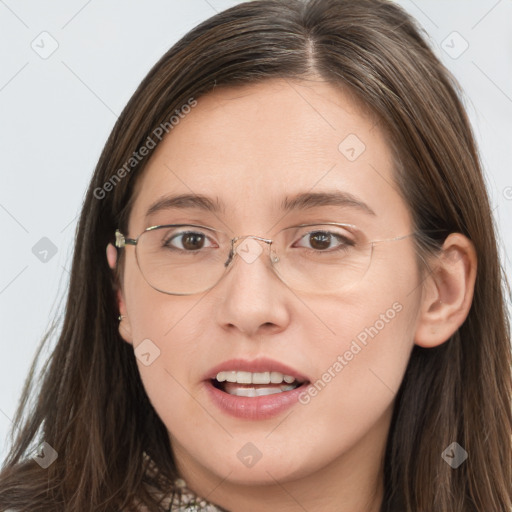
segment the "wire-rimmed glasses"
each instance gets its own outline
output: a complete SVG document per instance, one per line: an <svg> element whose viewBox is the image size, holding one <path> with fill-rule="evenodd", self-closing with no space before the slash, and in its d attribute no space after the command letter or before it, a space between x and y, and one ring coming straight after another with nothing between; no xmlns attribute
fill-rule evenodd
<svg viewBox="0 0 512 512"><path fill-rule="evenodd" d="M334 222L302 224L281 229L272 239L251 235L232 237L224 232L207 226L191 224L176 224L152 226L147 228L136 238L127 238L117 229L115 244L118 249L133 244L138 266L146 282L157 291L172 295L190 295L205 292L215 286L232 267L237 255L247 264L251 264L263 253L263 246L268 248L271 267L279 278L293 290L318 293L331 293L340 292L358 282L366 273L370 265L375 244L401 240L413 235L412 233L385 240L361 241L362 235L354 225Z"/></svg>

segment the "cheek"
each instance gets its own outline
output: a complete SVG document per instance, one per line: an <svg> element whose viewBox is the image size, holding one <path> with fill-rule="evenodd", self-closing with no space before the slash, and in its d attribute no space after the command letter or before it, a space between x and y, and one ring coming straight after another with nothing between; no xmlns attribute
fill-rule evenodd
<svg viewBox="0 0 512 512"><path fill-rule="evenodd" d="M402 381L412 347L411 319L413 308L401 303L388 301L373 297L357 304L340 304L336 315L331 302L332 316L324 318L337 334L323 337L320 342L310 346L309 350L316 369L316 379L300 398L300 405L295 417L294 431L303 454L310 465L321 464L335 453L347 452L364 438L368 439L383 429L390 420L394 400ZM283 434L282 443L287 447L286 432L278 429L273 435ZM318 439L323 439L325 443L318 443ZM309 435L313 431L316 436Z"/></svg>
<svg viewBox="0 0 512 512"><path fill-rule="evenodd" d="M147 395L158 415L169 430L184 434L189 428L199 428L204 419L199 420L202 415L196 399L198 377L197 364L201 356L201 345L190 341L199 337L195 326L191 322L187 322L187 311L193 311L192 307L162 305L153 303L142 307L137 316L137 324L134 329L134 346L137 364L143 385ZM144 355L149 353L149 357Z"/></svg>
<svg viewBox="0 0 512 512"><path fill-rule="evenodd" d="M413 304L374 296L355 304L339 303L337 307L331 303L329 307L330 314L324 315L325 323L332 332L320 337L319 341L311 344L310 351L314 355L319 394L323 393L324 387L342 389L344 395L356 396L369 393L376 388L383 387L396 392L399 386L413 346L414 333L412 320L416 310Z"/></svg>
<svg viewBox="0 0 512 512"><path fill-rule="evenodd" d="M180 304L183 305L185 301L181 300L177 297L164 294L152 288L145 280L137 264L134 255L129 255L125 270L124 279L125 301L133 338L135 345L147 338L152 340L160 346L166 335L173 327L179 314Z"/></svg>
<svg viewBox="0 0 512 512"><path fill-rule="evenodd" d="M360 428L368 421L368 425L391 404L401 384L414 343L415 322L420 304L420 289L414 264L409 265L404 257L401 273L377 267L360 286L342 298L328 298L315 302L315 311L322 320L323 326L320 337L312 335L312 329L303 324L303 329L311 333L306 337L316 372L314 384L302 398L302 403L318 409L318 414L326 415L320 408L333 404L339 405L325 410L334 423L338 422Z"/></svg>
<svg viewBox="0 0 512 512"><path fill-rule="evenodd" d="M193 397L196 391L190 384L198 381L197 366L204 348L197 340L205 340L205 321L211 316L201 312L201 296L188 297L167 295L155 290L146 283L136 264L126 268L125 278L125 291L128 315L130 322L134 350L139 371L144 387L149 399L164 422L169 426L186 418L197 417L197 404ZM188 429L186 421L183 426ZM176 414L177 406L180 412Z"/></svg>

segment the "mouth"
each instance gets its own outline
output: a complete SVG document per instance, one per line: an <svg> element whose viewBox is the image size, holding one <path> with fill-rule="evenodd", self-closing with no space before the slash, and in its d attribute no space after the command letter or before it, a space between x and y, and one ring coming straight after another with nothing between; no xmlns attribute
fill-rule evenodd
<svg viewBox="0 0 512 512"><path fill-rule="evenodd" d="M272 418L282 413L299 402L299 397L310 383L310 379L300 374L294 369L275 360L264 358L255 360L235 359L225 362L212 369L204 376L205 388L211 401L224 413L237 418L247 420L262 420Z"/></svg>
<svg viewBox="0 0 512 512"><path fill-rule="evenodd" d="M252 372L246 371L227 370L229 371L220 371L211 381L212 385L217 389L230 395L253 398L288 392L294 390L308 382L277 371Z"/></svg>

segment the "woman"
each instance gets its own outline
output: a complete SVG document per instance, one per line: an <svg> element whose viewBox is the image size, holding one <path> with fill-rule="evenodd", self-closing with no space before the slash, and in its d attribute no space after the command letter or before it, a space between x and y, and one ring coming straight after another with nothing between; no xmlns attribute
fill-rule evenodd
<svg viewBox="0 0 512 512"><path fill-rule="evenodd" d="M505 280L498 259L494 228L475 143L453 78L434 56L411 18L398 7L383 0L260 1L237 5L205 21L172 47L147 75L123 111L103 151L88 190L78 228L64 326L41 383L36 409L22 426L0 476L0 507L21 510L244 510L500 512L512 510L512 387L509 325L504 306ZM25 395L15 421L21 422ZM43 450L29 456L35 442Z"/></svg>

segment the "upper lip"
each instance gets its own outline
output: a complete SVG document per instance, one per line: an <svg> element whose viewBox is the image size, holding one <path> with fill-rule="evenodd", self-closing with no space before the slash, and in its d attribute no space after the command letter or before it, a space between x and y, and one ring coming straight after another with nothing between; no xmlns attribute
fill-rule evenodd
<svg viewBox="0 0 512 512"><path fill-rule="evenodd" d="M232 359L221 363L210 369L204 377L204 380L208 380L216 378L217 374L222 371L245 371L254 373L261 372L271 372L273 371L294 377L297 381L302 382L310 381L307 377L293 368L278 361L267 358L259 358L251 361L243 359Z"/></svg>

